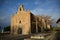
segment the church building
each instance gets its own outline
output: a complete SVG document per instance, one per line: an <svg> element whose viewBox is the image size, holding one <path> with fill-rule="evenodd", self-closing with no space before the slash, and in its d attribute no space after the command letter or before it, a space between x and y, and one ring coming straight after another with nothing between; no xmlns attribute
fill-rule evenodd
<svg viewBox="0 0 60 40"><path fill-rule="evenodd" d="M35 33L36 32L36 30L37 29L36 26L37 24L36 24L36 17L30 11L30 10L27 10L27 11L24 9L23 5L20 5L17 12L16 12L16 14L13 15L11 18L11 32L12 34L22 34L25 35L25 34ZM35 30L34 29L35 29ZM34 31L33 30L34 30Z"/></svg>
<svg viewBox="0 0 60 40"><path fill-rule="evenodd" d="M35 33L37 33L41 32L41 28L42 28L41 24L43 24L45 29L46 29L46 24L44 20L40 19L40 17L34 15L29 11L31 10L25 10L23 6L24 5L20 5L18 8L18 12L17 10L16 14L12 15L11 18L11 34L20 34L25 35ZM50 27L50 26L49 25L49 27Z"/></svg>

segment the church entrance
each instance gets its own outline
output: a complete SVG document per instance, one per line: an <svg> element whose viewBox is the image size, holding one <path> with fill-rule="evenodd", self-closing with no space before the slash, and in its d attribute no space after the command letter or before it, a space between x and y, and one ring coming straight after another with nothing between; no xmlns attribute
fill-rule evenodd
<svg viewBox="0 0 60 40"><path fill-rule="evenodd" d="M22 28L18 28L18 34L22 34Z"/></svg>

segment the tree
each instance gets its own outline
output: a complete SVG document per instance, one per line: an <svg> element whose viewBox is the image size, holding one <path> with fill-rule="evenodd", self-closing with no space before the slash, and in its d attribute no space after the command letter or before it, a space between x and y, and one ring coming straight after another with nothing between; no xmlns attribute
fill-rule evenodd
<svg viewBox="0 0 60 40"><path fill-rule="evenodd" d="M1 25L0 27L0 33L1 31Z"/></svg>
<svg viewBox="0 0 60 40"><path fill-rule="evenodd" d="M8 27L4 27L4 31L10 31L10 26L6 26Z"/></svg>
<svg viewBox="0 0 60 40"><path fill-rule="evenodd" d="M60 27L54 27L53 31L60 31Z"/></svg>
<svg viewBox="0 0 60 40"><path fill-rule="evenodd" d="M44 29L46 31L52 30L51 29L52 25L51 24L53 21L53 19L51 19L51 16L40 16L38 15L40 20L40 24L43 30Z"/></svg>
<svg viewBox="0 0 60 40"><path fill-rule="evenodd" d="M1 25L0 28L1 30Z"/></svg>

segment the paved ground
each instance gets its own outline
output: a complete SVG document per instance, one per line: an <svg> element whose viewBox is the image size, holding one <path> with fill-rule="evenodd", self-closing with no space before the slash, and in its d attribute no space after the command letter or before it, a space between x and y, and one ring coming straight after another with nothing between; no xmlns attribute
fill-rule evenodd
<svg viewBox="0 0 60 40"><path fill-rule="evenodd" d="M60 40L60 31L55 34L55 38L53 39L58 40Z"/></svg>
<svg viewBox="0 0 60 40"><path fill-rule="evenodd" d="M37 39L31 39L31 35L14 35L16 36L12 35L6 35L8 34L4 35L6 34L2 35L4 34L0 34L0 40L25 40L23 39L28 40L39 40ZM45 38L44 40L60 40L60 32L54 32L50 34L47 34L46 36L46 33L42 35L45 35ZM38 36L36 35L38 34L34 34L34 36ZM38 35L41 36L39 33ZM40 40L41 40L41 39L40 38Z"/></svg>
<svg viewBox="0 0 60 40"><path fill-rule="evenodd" d="M56 32L53 32L49 39L47 40L60 40L60 31Z"/></svg>
<svg viewBox="0 0 60 40"><path fill-rule="evenodd" d="M0 36L0 40L24 40L24 38L29 38L31 36L27 35L2 35L4 36Z"/></svg>

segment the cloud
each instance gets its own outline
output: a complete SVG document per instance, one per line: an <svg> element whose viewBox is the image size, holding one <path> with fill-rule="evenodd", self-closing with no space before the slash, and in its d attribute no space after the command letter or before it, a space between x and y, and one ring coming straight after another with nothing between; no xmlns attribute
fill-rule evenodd
<svg viewBox="0 0 60 40"><path fill-rule="evenodd" d="M60 13L59 15L59 9L51 7L51 8L46 9L38 7L30 11L34 14L37 15L44 15L53 16L51 17L57 20L60 16L59 17Z"/></svg>
<svg viewBox="0 0 60 40"><path fill-rule="evenodd" d="M52 4L57 4L57 1L59 0L37 0L33 3L36 5L43 6L41 7L46 6L50 6L48 5L53 6Z"/></svg>
<svg viewBox="0 0 60 40"><path fill-rule="evenodd" d="M0 22L4 22L11 19L9 19L10 17L10 15L2 15L4 16L0 16Z"/></svg>
<svg viewBox="0 0 60 40"><path fill-rule="evenodd" d="M33 3L36 5L40 4L39 0L37 0Z"/></svg>
<svg viewBox="0 0 60 40"><path fill-rule="evenodd" d="M1 18L0 16L0 20L2 20L6 19L7 16L2 16Z"/></svg>
<svg viewBox="0 0 60 40"><path fill-rule="evenodd" d="M46 9L38 7L30 11L36 14L42 14L47 13L53 10L51 9Z"/></svg>
<svg viewBox="0 0 60 40"><path fill-rule="evenodd" d="M3 15L5 16L0 16L0 26L5 26L9 25L10 21L9 15Z"/></svg>
<svg viewBox="0 0 60 40"><path fill-rule="evenodd" d="M10 2L6 1L4 3L8 4Z"/></svg>
<svg viewBox="0 0 60 40"><path fill-rule="evenodd" d="M57 0L36 0L34 4L37 5L38 5L35 9L31 10L31 12L37 15L37 14L40 15L38 14L42 15L40 14L48 15L53 17L58 18L60 14L59 13L59 8L57 7L58 5L57 4Z"/></svg>

